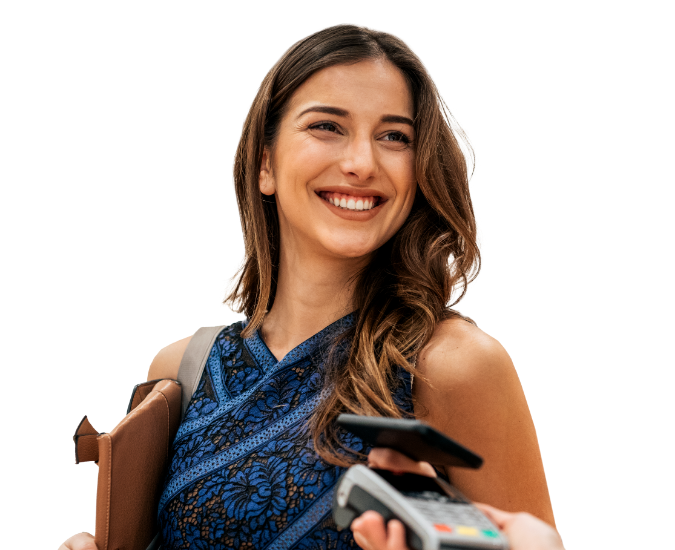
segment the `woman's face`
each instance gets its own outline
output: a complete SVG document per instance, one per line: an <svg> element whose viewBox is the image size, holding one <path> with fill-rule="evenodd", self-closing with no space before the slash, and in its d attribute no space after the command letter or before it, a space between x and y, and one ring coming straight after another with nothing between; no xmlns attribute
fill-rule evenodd
<svg viewBox="0 0 675 550"><path fill-rule="evenodd" d="M299 87L291 98L281 123L271 157L266 152L260 176L260 189L265 195L275 194L280 223L282 252L310 251L331 257L354 258L367 256L391 238L404 222L411 210L416 190L412 96L402 73L387 60L368 60L349 65L333 66L317 72Z"/></svg>

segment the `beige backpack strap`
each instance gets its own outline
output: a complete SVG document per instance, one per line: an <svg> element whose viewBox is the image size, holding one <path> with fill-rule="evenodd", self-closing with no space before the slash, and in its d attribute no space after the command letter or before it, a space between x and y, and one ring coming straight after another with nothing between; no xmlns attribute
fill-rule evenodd
<svg viewBox="0 0 675 550"><path fill-rule="evenodd" d="M216 338L226 325L213 327L203 327L197 330L191 339L185 351L180 364L177 378L182 387L182 397L181 418L183 417L190 401L198 385L207 360Z"/></svg>

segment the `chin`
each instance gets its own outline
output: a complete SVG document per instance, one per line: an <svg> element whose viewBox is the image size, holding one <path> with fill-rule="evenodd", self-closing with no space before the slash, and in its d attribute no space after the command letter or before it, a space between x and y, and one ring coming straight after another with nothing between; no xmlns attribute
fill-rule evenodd
<svg viewBox="0 0 675 550"><path fill-rule="evenodd" d="M333 255L340 257L353 259L358 258L365 257L373 253L380 246L375 243L369 243L343 242L337 242L333 241L326 247Z"/></svg>
<svg viewBox="0 0 675 550"><path fill-rule="evenodd" d="M323 225L319 222L314 225L313 240L331 256L335 258L354 259L370 256L393 236L394 231L387 231L381 227L368 227L348 228Z"/></svg>

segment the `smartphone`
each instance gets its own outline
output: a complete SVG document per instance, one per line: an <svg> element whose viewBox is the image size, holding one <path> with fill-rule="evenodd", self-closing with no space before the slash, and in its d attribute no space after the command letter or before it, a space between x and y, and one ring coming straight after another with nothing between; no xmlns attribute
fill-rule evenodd
<svg viewBox="0 0 675 550"><path fill-rule="evenodd" d="M340 414L337 419L338 425L357 436L373 447L385 447L393 449L417 461L426 461L434 465L461 467L476 469L482 465L483 461L481 457L444 434L421 421L410 419L397 419L381 417L371 417L349 414Z"/></svg>

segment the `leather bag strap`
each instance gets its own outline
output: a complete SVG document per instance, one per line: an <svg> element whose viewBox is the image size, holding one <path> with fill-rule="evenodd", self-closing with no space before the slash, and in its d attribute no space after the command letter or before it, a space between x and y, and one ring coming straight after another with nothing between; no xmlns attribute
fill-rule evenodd
<svg viewBox="0 0 675 550"><path fill-rule="evenodd" d="M76 463L92 461L99 462L98 439L99 433L95 430L85 415L78 426L73 439L75 443L75 453Z"/></svg>
<svg viewBox="0 0 675 550"><path fill-rule="evenodd" d="M226 325L213 327L203 327L197 330L191 339L185 351L180 364L177 378L182 387L181 419L185 414L186 410L191 399L198 386L203 371L216 338Z"/></svg>

